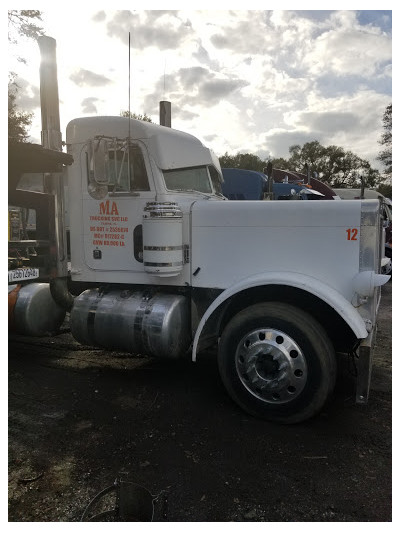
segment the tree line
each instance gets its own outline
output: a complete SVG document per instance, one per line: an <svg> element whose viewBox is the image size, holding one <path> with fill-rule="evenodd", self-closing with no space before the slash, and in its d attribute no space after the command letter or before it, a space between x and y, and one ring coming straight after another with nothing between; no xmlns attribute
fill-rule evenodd
<svg viewBox="0 0 400 533"><path fill-rule="evenodd" d="M289 149L289 158L271 158L265 161L256 155L248 153L238 153L234 155L226 153L219 158L221 166L225 168L238 168L261 171L271 162L274 168L302 173L306 173L306 164L316 177L334 188L359 188L362 176L366 187L370 188L383 187L387 191L389 190L386 182L391 175L391 105L386 108L383 121L384 131L380 143L385 147L379 154L378 159L384 164L384 172L382 173L372 167L368 161L341 147L333 145L324 146L317 140L300 145L292 145Z"/></svg>

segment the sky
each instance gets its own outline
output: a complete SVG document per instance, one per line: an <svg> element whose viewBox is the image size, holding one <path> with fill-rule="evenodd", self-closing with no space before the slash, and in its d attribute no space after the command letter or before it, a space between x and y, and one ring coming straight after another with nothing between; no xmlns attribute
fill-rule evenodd
<svg viewBox="0 0 400 533"><path fill-rule="evenodd" d="M79 7L79 17L75 8L52 3L36 8L42 11L42 25L47 35L56 38L61 130L64 141L67 123L75 117L99 115L118 115L129 108L129 80L130 84L130 111L146 115L159 124L159 101L168 99L172 107L172 127L195 135L219 155L251 152L264 159L271 157L289 157L289 146L318 140L324 146L334 145L342 147L369 161L373 168L381 168L376 158L382 146L378 143L383 131L382 118L386 107L392 103L392 11L344 10L240 9L231 4L229 9L109 10L111 4ZM40 143L39 49L36 43L20 39L18 46L9 46L9 69L18 72L19 89L17 106L34 114L29 141ZM26 66L15 61L17 54L26 57ZM129 32L131 43L129 78Z"/></svg>

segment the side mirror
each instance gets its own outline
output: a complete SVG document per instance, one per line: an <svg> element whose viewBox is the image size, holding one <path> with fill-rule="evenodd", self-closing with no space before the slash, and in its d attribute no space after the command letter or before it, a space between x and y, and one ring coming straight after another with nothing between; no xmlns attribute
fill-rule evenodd
<svg viewBox="0 0 400 533"><path fill-rule="evenodd" d="M108 166L108 150L109 152L108 142L104 139L97 139L99 140L90 141L89 145L90 163L90 181L94 182L100 185L106 185L109 183Z"/></svg>

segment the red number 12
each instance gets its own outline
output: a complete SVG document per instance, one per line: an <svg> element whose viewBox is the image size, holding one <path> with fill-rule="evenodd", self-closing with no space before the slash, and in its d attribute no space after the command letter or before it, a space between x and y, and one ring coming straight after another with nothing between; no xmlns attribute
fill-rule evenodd
<svg viewBox="0 0 400 533"><path fill-rule="evenodd" d="M347 236L347 240L349 240L356 241L357 239L358 229L356 228L350 228L346 230Z"/></svg>

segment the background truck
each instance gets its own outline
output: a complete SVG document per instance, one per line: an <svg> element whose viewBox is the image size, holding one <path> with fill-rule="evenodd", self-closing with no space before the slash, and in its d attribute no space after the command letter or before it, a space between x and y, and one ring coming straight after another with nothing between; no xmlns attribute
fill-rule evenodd
<svg viewBox="0 0 400 533"><path fill-rule="evenodd" d="M173 359L191 355L194 362L203 350L215 346L221 378L231 398L249 414L282 423L302 422L320 411L330 396L336 383L337 351L354 355L358 370L356 402L367 402L380 288L390 277L381 274L383 235L380 204L376 200L333 202L228 201L221 193L222 173L217 156L193 136L167 127L123 117L98 117L72 119L66 130L67 160L63 174L53 172L49 181L54 200L55 240L48 283L45 278L20 283L12 292L11 314L17 332L35 334L36 324L31 317L53 319L54 329L60 324L53 307L70 314L71 333L80 343ZM56 100L56 64L41 70L42 95L42 117L52 116L46 102ZM65 225L63 221L63 180L68 184L70 231L70 263L66 251ZM42 37L42 62L55 57L55 41ZM46 120L42 138L52 139ZM62 135L55 129L56 142Z"/></svg>
<svg viewBox="0 0 400 533"><path fill-rule="evenodd" d="M257 171L233 168L222 168L223 181L222 186L222 192L225 197L231 200L262 200L266 197L269 197L269 179L265 173ZM299 185L298 183L278 182L272 182L272 199L277 200L306 200L325 199L326 197L321 193L304 184Z"/></svg>
<svg viewBox="0 0 400 533"><path fill-rule="evenodd" d="M273 168L271 173L273 181L276 183L285 183L296 184L311 188L316 191L320 192L324 197L324 199L336 200L340 200L340 198L332 187L318 179L318 174L316 171L312 172L310 166L306 162L304 173L290 170L285 170Z"/></svg>

